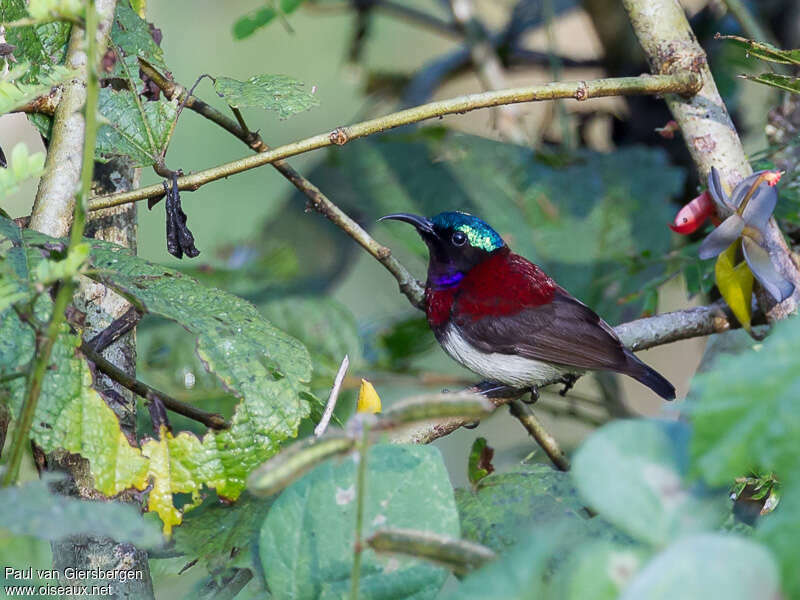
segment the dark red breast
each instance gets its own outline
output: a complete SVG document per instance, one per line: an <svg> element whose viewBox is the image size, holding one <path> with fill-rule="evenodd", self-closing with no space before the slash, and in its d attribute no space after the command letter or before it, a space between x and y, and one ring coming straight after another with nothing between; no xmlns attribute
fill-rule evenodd
<svg viewBox="0 0 800 600"><path fill-rule="evenodd" d="M539 306L551 302L558 286L540 268L523 257L512 253L505 247L477 266L476 266L454 287L438 290L427 288L426 293L428 322L435 329L447 323L453 313L458 314L460 318L477 319L488 316L509 316L527 308Z"/></svg>

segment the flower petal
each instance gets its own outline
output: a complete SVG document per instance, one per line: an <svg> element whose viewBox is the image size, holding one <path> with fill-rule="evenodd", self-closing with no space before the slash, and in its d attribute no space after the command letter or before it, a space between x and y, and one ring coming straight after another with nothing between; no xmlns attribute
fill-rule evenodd
<svg viewBox="0 0 800 600"><path fill-rule="evenodd" d="M706 259L714 257L718 255L730 246L741 234L745 225L744 219L735 213L727 218L704 239L698 250L699 258Z"/></svg>
<svg viewBox="0 0 800 600"><path fill-rule="evenodd" d="M773 171L759 171L744 179L736 186L731 199L737 209L753 185L758 179L762 180L748 201L742 215L746 224L763 231L776 205L778 198L777 189L767 181L764 175L773 173Z"/></svg>
<svg viewBox="0 0 800 600"><path fill-rule="evenodd" d="M794 284L787 280L775 269L768 252L749 237L742 237L742 244L744 256L754 275L764 288L776 301L780 302L784 300L792 294L794 290Z"/></svg>
<svg viewBox="0 0 800 600"><path fill-rule="evenodd" d="M715 167L712 167L708 177L708 189L714 201L718 207L725 208L731 211L735 210L735 208L730 201L721 184L719 173Z"/></svg>

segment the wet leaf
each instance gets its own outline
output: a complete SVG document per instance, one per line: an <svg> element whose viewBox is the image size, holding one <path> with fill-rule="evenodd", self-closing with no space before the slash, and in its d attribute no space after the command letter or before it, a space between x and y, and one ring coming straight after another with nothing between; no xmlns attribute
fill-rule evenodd
<svg viewBox="0 0 800 600"><path fill-rule="evenodd" d="M128 79L128 73L133 79L134 87L138 89L142 86L138 78L140 68L138 58L144 59L159 71L163 73L167 71L163 51L155 41L150 26L127 1L119 1L116 5L116 10L113 23L111 37L114 44L121 52L125 63L124 67L117 61L109 74L103 76Z"/></svg>
<svg viewBox="0 0 800 600"><path fill-rule="evenodd" d="M283 75L274 75L262 74L250 78L245 81L240 81L226 77L217 77L214 81L214 86L218 94L233 107L240 108L256 107L277 112L280 118L284 119L294 114L305 111L320 104L317 96L306 91L303 83L291 77Z"/></svg>
<svg viewBox="0 0 800 600"><path fill-rule="evenodd" d="M718 256L715 267L715 281L721 294L739 322L745 329L750 330L752 293L754 278L746 262L736 263L740 246L738 239L726 250Z"/></svg>

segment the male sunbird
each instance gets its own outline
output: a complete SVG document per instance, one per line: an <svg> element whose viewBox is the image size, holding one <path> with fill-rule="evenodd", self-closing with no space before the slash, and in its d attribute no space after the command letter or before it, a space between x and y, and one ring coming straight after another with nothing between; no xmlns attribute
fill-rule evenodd
<svg viewBox="0 0 800 600"><path fill-rule="evenodd" d="M531 389L535 397L539 385L556 380L573 381L575 376L589 370L607 370L629 375L668 401L675 398L675 389L666 379L625 348L612 328L591 309L568 293L536 265L511 251L499 234L481 219L463 212L442 212L431 219L408 213L389 214L380 220L393 219L412 224L429 248L429 262L425 293L427 319L440 345L456 361L489 381L520 389Z"/></svg>

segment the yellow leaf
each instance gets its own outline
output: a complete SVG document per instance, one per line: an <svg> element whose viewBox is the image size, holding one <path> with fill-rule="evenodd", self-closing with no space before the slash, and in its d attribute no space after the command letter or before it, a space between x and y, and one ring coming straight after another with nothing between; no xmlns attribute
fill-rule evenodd
<svg viewBox="0 0 800 600"><path fill-rule="evenodd" d="M197 469L195 461L200 452L201 444L199 438L184 431L175 438L163 424L159 430L159 440L151 439L142 445L142 454L150 459L148 475L152 478L153 486L148 497L148 510L157 513L163 522L163 533L170 537L173 526L181 524L183 513L173 506L173 493L191 493L195 496L202 482L196 476Z"/></svg>
<svg viewBox="0 0 800 600"><path fill-rule="evenodd" d="M377 413L381 413L381 401L374 387L369 381L362 379L358 397L357 408L357 412Z"/></svg>
<svg viewBox="0 0 800 600"><path fill-rule="evenodd" d="M715 265L715 280L721 294L737 319L746 330L750 332L751 322L751 300L754 281L754 277L746 262L736 263L737 253L740 243L738 239L719 255Z"/></svg>

